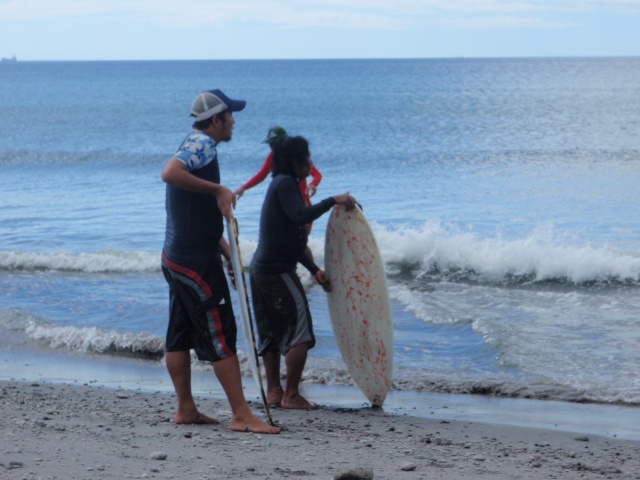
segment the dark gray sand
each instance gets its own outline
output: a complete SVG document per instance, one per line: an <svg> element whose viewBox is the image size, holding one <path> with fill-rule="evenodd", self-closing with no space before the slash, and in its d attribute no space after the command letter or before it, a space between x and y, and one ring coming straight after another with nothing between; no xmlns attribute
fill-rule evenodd
<svg viewBox="0 0 640 480"><path fill-rule="evenodd" d="M176 425L173 421L175 398L167 393L144 393L96 387L22 382L0 382L0 479L123 479L127 478L192 479L490 479L640 479L640 441L514 426L401 416L367 408L322 407L315 411L293 411L274 409L273 416L284 429L278 436L231 432L228 427L230 412L225 400L206 398L198 400L200 411L221 419L221 424L214 426Z"/></svg>

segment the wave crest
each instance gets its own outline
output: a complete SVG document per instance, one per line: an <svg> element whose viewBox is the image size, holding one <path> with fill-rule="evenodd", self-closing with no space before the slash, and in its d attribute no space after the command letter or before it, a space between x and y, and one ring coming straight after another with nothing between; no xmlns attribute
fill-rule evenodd
<svg viewBox="0 0 640 480"><path fill-rule="evenodd" d="M438 224L426 224L420 229L404 228L392 231L380 226L374 228L381 252L390 275L401 279L428 277L453 281L471 281L481 283L516 285L538 282L556 282L576 284L595 283L626 283L637 284L640 280L640 251L623 251L603 246L577 245L557 235L549 228L539 228L524 238L516 239L505 239L499 234L492 238L480 238L473 233L448 230Z"/></svg>
<svg viewBox="0 0 640 480"><path fill-rule="evenodd" d="M552 229L546 227L537 229L525 237L505 240L498 232L493 238L482 238L471 232L460 232L436 223L427 223L420 228L407 228L391 229L374 224L373 228L390 280L399 282L417 280L473 282L511 286L547 282L575 284L640 284L640 250L624 250L603 246L581 245L555 234ZM160 271L160 252L106 250L89 253L9 251L0 252L0 271L24 271L53 270L92 273L151 273ZM319 265L324 264L324 239L311 237L309 244ZM245 265L249 265L258 243L250 239L243 239L241 246ZM303 278L305 269L298 268Z"/></svg>
<svg viewBox="0 0 640 480"><path fill-rule="evenodd" d="M133 273L140 272L147 273L160 271L160 252L153 252L105 250L100 252L90 253L78 253L58 252L52 253L30 252L0 252L0 270L36 271L41 270L50 270L93 273Z"/></svg>
<svg viewBox="0 0 640 480"><path fill-rule="evenodd" d="M128 355L150 359L158 359L164 357L164 339L145 333L130 333L102 330L95 327L84 327L54 326L32 323L25 328L25 333L34 340L44 342L51 348L61 348L73 351L116 354L121 355Z"/></svg>

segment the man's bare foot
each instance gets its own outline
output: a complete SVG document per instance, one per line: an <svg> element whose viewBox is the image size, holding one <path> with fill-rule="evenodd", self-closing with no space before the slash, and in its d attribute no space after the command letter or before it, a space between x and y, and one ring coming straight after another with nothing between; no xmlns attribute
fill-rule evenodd
<svg viewBox="0 0 640 480"><path fill-rule="evenodd" d="M252 413L244 418L232 418L230 425L232 431L270 434L279 434L282 428L278 426L273 426L261 420Z"/></svg>
<svg viewBox="0 0 640 480"><path fill-rule="evenodd" d="M218 419L210 417L199 412L196 412L195 415L191 415L187 416L179 413L175 415L175 424L195 424L199 425L206 424L219 424L220 422Z"/></svg>
<svg viewBox="0 0 640 480"><path fill-rule="evenodd" d="M314 403L310 402L300 394L295 395L287 398L283 397L281 404L281 408L286 409L304 409L313 410L319 407Z"/></svg>
<svg viewBox="0 0 640 480"><path fill-rule="evenodd" d="M279 406L282 400L284 392L281 386L276 388L268 391L266 395L266 400L268 405L275 405Z"/></svg>

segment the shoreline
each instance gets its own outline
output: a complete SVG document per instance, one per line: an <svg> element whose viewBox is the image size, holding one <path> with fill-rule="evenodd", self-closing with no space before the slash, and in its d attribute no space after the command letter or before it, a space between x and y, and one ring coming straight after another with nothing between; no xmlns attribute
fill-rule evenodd
<svg viewBox="0 0 640 480"><path fill-rule="evenodd" d="M550 478L575 479L636 479L640 466L640 441L538 428L401 415L364 407L324 406L314 411L273 410L273 418L285 428L279 436L232 432L228 427L230 412L226 400L210 397L197 397L201 412L219 417L222 424L213 426L177 425L172 420L176 403L174 395L166 392L134 391L97 386L11 381L0 381L1 425L0 476L7 479L132 478L232 478L237 479L274 478L344 479L348 478L456 480L470 478L483 480L507 478L528 479ZM253 409L262 415L259 404L252 402Z"/></svg>
<svg viewBox="0 0 640 480"><path fill-rule="evenodd" d="M391 390L382 409L386 414L426 418L443 421L459 421L543 429L640 441L640 408L633 406L570 402L449 393L400 391ZM61 384L105 387L109 389L146 393L173 394L173 388L165 367L160 364L134 358L71 352L41 352L16 348L9 350L0 350L0 382L5 381L28 383ZM301 387L305 395L313 401L329 408L369 408L369 403L357 387L312 384L303 382ZM212 371L203 371L195 369L192 380L194 397L224 400L225 396ZM246 399L259 403L258 391L253 378L243 377Z"/></svg>

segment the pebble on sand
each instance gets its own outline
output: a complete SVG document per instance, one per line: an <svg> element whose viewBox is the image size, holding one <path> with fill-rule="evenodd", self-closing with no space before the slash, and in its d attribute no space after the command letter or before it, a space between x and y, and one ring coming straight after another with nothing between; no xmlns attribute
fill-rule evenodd
<svg viewBox="0 0 640 480"><path fill-rule="evenodd" d="M373 470L370 468L360 467L346 470L338 473L334 475L334 480L373 480L374 476Z"/></svg>

